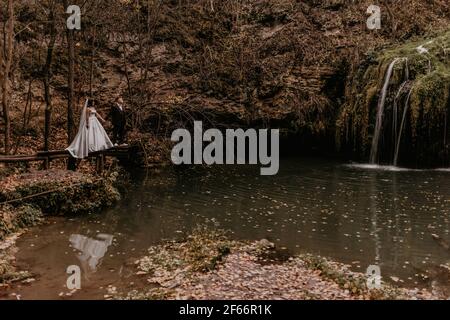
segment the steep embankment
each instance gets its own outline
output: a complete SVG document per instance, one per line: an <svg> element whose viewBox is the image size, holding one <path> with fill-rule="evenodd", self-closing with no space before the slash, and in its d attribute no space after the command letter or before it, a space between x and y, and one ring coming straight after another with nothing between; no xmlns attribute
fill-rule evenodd
<svg viewBox="0 0 450 320"><path fill-rule="evenodd" d="M124 94L130 108L130 139L146 145L149 157L159 160L169 157L165 144L173 128L192 125L192 119L204 120L206 126L224 127L243 126L263 126L280 127L287 135L297 137L291 141L290 149L299 149L314 145L333 152L336 133L336 120L340 114L339 130L347 120L342 117L353 103L358 86L354 83L367 64L359 65L370 58L381 48L401 44L434 31L445 29L450 21L450 10L446 0L410 0L398 2L380 1L383 28L375 32L366 28L366 10L373 0L356 0L298 1L282 0L220 1L211 6L210 0L149 2L146 6L135 7L132 2L117 2L105 21L100 11L86 12L83 17L86 28L76 34L76 93L79 104L90 91L90 71L92 66L94 96L101 101L103 114L116 95ZM26 18L40 13L28 1L25 14L21 14L17 26L18 30L25 26L33 30L18 38L18 46L22 53L15 83L14 119L15 134L24 136L18 151L26 151L28 146L40 147L43 134L43 113L44 105L42 85L39 81L31 82L31 110L26 128L21 125L27 98L30 68L38 71L46 52L43 39ZM56 42L52 84L54 91L54 126L51 144L54 149L66 146L65 127L65 106L67 58L63 33ZM355 148L366 145L372 131L374 116L369 116L365 130L354 130ZM372 89L373 99L377 99L381 88ZM95 33L89 28L95 23Z"/></svg>
<svg viewBox="0 0 450 320"><path fill-rule="evenodd" d="M312 145L334 150L335 121L343 102L352 98L353 93L346 90L348 80L352 79L360 63L377 48L403 42L407 39L446 26L449 19L448 7L442 2L409 1L382 6L382 30L373 32L366 28L366 9L372 2L366 1L250 1L237 7L222 5L212 13L199 5L186 5L186 10L182 12L168 6L156 27L155 38L157 44L155 48L156 58L151 70L159 70L154 78L157 83L165 83L160 87L150 87L151 98L154 108L145 110L148 114L146 124L148 130L180 125L187 125L193 117L218 126L242 125L282 127L290 135L296 135L298 149Z"/></svg>

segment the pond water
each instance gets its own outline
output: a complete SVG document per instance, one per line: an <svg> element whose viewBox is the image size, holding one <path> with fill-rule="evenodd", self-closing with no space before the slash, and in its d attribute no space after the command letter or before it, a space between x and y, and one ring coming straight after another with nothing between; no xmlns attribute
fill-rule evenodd
<svg viewBox="0 0 450 320"><path fill-rule="evenodd" d="M41 298L103 298L109 285L121 288L143 285L141 278L135 276L134 261L145 253L148 247L165 239L180 238L198 224L205 223L229 230L232 237L239 239L268 239L293 254L303 252L323 255L338 261L351 264L354 270L364 272L369 265L378 265L385 280L395 279L406 286L423 286L417 274L432 267L449 261L449 253L435 242L431 235L436 234L450 243L450 170L405 170L397 168L346 164L315 158L281 158L279 175L275 176L259 176L259 167L239 166L222 166L206 168L165 169L158 172L138 172L124 199L114 207L99 214L84 217L51 219L48 224L34 228L19 239L18 264L24 268L38 274L36 282L13 287L7 295L18 294L22 299ZM80 265L82 272L82 289L71 296L66 296L66 270L69 265ZM96 252L96 257L91 257L89 253Z"/></svg>

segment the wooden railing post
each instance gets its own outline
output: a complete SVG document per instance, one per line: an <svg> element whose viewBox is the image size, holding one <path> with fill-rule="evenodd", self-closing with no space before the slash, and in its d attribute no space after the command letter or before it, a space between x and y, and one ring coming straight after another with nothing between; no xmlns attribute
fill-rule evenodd
<svg viewBox="0 0 450 320"><path fill-rule="evenodd" d="M103 172L104 168L104 155L101 153L99 153L96 158L96 170L98 174L101 174Z"/></svg>
<svg viewBox="0 0 450 320"><path fill-rule="evenodd" d="M44 161L44 170L46 170L50 169L50 157L46 157Z"/></svg>

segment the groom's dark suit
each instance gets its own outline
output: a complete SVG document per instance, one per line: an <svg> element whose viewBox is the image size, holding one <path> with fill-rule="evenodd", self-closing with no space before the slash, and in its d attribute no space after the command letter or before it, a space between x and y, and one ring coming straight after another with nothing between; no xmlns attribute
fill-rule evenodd
<svg viewBox="0 0 450 320"><path fill-rule="evenodd" d="M120 144L125 142L125 138L126 116L125 106L120 106L116 103L113 103L115 104L111 107L110 116L112 121L113 127L113 143L117 143Z"/></svg>

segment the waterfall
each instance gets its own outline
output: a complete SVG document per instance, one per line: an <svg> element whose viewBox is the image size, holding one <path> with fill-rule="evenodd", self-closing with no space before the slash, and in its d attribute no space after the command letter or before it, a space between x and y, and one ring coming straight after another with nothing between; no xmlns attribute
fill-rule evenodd
<svg viewBox="0 0 450 320"><path fill-rule="evenodd" d="M404 108L402 119L400 126L399 132L395 147L395 153L393 163L394 166L397 166L398 160L399 149L401 141L402 134L406 117L409 106L409 102L413 87L411 85L411 87L407 96Z"/></svg>
<svg viewBox="0 0 450 320"><path fill-rule="evenodd" d="M406 85L410 83L409 78L409 71L408 58L403 58L402 61L405 61L405 77L404 81L400 86L394 99L393 107L392 128L392 141L394 142L394 146L396 146L395 142L397 141L398 133L398 102L400 97L403 92Z"/></svg>
<svg viewBox="0 0 450 320"><path fill-rule="evenodd" d="M384 84L381 92L381 96L378 102L378 107L376 121L375 129L372 141L372 144L370 156L370 163L375 164L377 159L379 140L381 132L382 127L382 123L384 112L384 107L385 103L389 84L393 71L394 66L401 58L396 58L390 64L386 73L385 78Z"/></svg>
<svg viewBox="0 0 450 320"><path fill-rule="evenodd" d="M398 101L403 90L405 86L408 82L408 78L406 78L406 79L400 86L394 99L393 109L392 126L392 134L394 142L397 138L398 134L398 129L397 131L398 125Z"/></svg>
<svg viewBox="0 0 450 320"><path fill-rule="evenodd" d="M409 80L409 65L408 58L405 58L405 77L406 81Z"/></svg>

